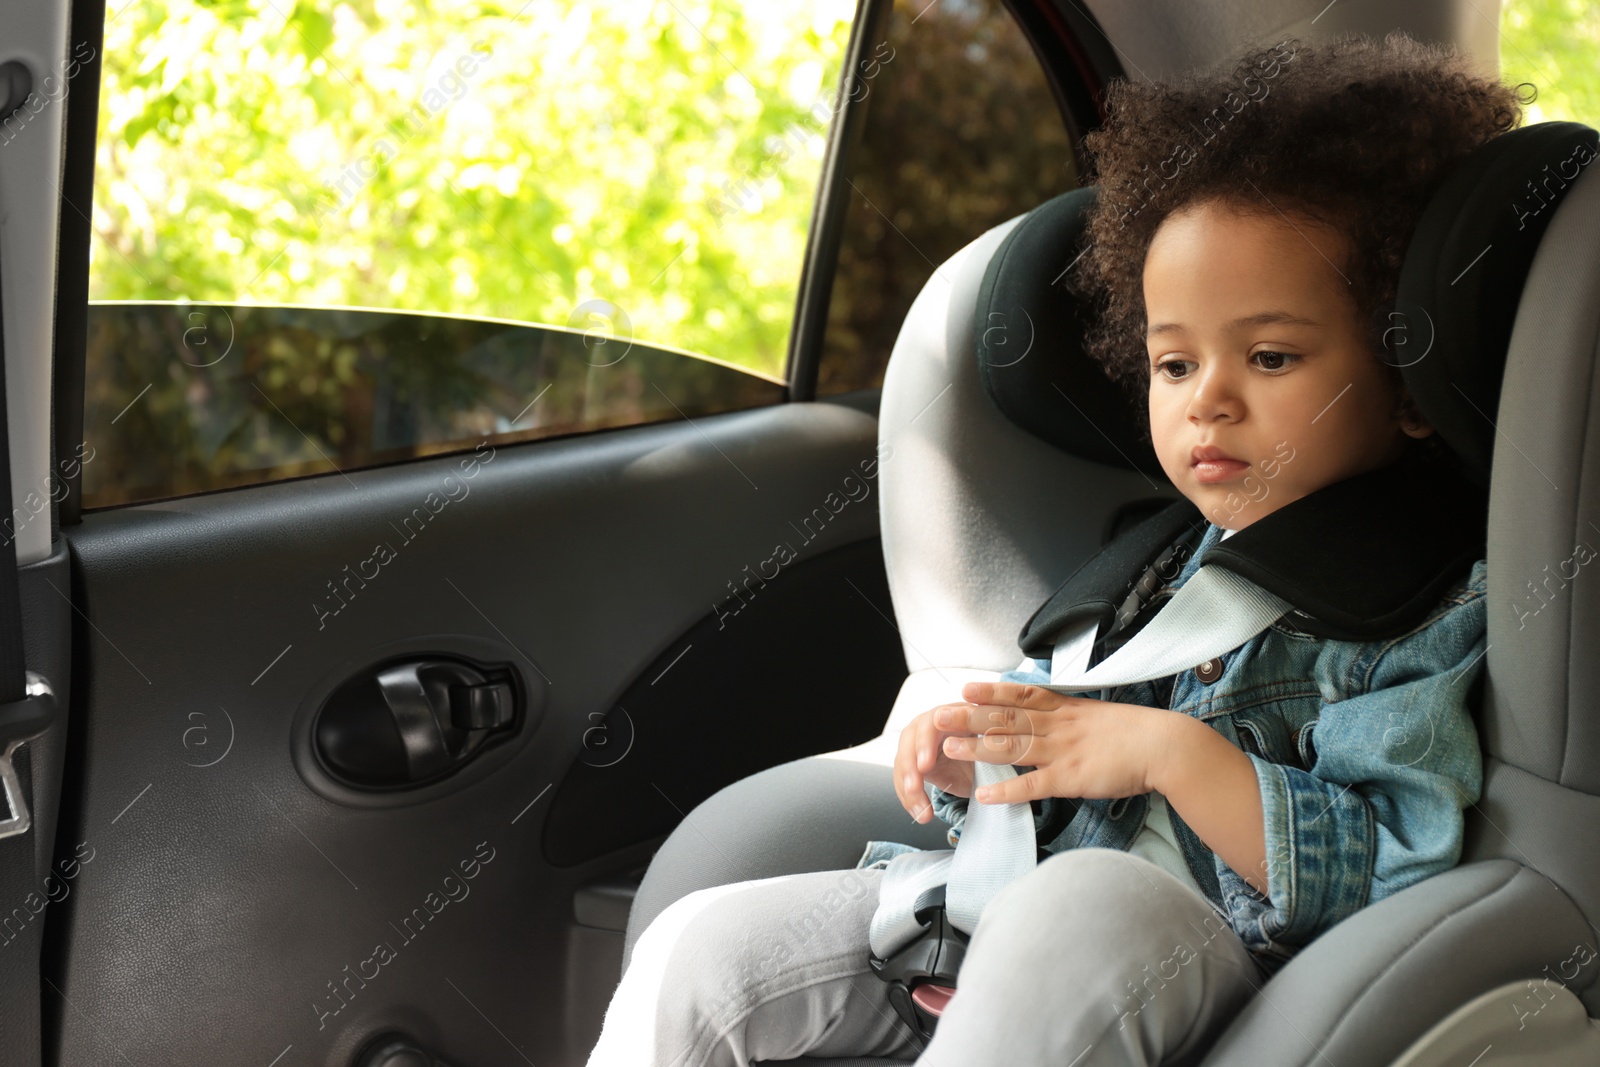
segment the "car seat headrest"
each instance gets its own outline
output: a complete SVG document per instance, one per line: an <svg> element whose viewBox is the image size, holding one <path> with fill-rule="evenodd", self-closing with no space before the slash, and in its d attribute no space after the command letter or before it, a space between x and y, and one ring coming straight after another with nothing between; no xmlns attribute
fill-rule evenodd
<svg viewBox="0 0 1600 1067"><path fill-rule="evenodd" d="M1507 351L1522 292L1538 245L1558 204L1583 166L1596 158L1600 135L1587 125L1570 122L1545 122L1503 133L1464 159L1430 200L1408 246L1385 344L1385 359L1396 364L1423 414L1481 484L1487 487Z"/></svg>
<svg viewBox="0 0 1600 1067"><path fill-rule="evenodd" d="M1555 208L1579 170L1600 152L1600 134L1582 123L1547 122L1504 133L1463 159L1430 201L1409 244L1380 357L1398 366L1419 408L1462 461L1467 472L1487 488L1500 388L1511 330L1532 259ZM1034 436L1076 456L1166 479L1149 441L1140 436L1129 398L1083 350L1085 306L1064 288L1064 274L1081 253L1086 213L1097 193L1092 186L1068 191L1034 208L1006 236L987 265L978 295L975 319L977 364L985 392L1006 417Z"/></svg>
<svg viewBox="0 0 1600 1067"><path fill-rule="evenodd" d="M1107 465L1139 470L1157 479L1166 480L1150 441L1141 438L1128 396L1083 351L1084 322L1082 302L1064 289L1066 271L1080 254L1087 209L1093 204L1097 191L1091 186L1068 191L1034 208L1004 239L989 261L979 289L975 319L979 372L986 393L1006 416L1029 433L1069 453Z"/></svg>

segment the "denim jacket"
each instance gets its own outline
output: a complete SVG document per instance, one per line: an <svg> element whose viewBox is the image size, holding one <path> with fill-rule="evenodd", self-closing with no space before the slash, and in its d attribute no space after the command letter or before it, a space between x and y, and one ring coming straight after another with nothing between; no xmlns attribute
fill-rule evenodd
<svg viewBox="0 0 1600 1067"><path fill-rule="evenodd" d="M1482 760L1468 701L1486 651L1486 560L1479 559L1409 633L1365 642L1316 637L1291 625L1289 613L1225 656L1220 675L1207 684L1192 668L1166 678L1101 690L1106 701L1167 708L1205 721L1246 753L1255 769L1264 817L1267 895L1258 892L1210 850L1172 808L1171 823L1190 872L1268 976L1308 943L1350 913L1458 864L1463 844L1463 809L1481 796ZM1041 856L1081 847L1128 849L1143 826L1150 794L1108 800L1053 798L1033 802ZM1225 531L1210 523L1179 575L1152 596L1148 615L1188 580ZM949 826L948 841L957 843L969 801L924 783L936 815ZM999 680L1047 684L1050 661L1031 657ZM873 840L856 866L881 866L911 845Z"/></svg>

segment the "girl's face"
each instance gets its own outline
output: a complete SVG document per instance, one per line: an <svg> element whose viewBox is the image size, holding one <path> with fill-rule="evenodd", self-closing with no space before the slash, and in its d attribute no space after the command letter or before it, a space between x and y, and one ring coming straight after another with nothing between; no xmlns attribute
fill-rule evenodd
<svg viewBox="0 0 1600 1067"><path fill-rule="evenodd" d="M1225 202L1213 201L1183 208L1166 218L1153 237L1143 272L1151 378L1149 408L1152 439L1162 467L1175 486L1215 525L1235 531L1314 490L1399 459L1409 437L1426 437L1434 430L1414 409L1398 410L1407 397L1395 374L1369 348L1359 314L1336 264L1346 262L1347 243L1338 231L1298 215L1243 213ZM1193 454L1207 448L1230 460L1207 463Z"/></svg>

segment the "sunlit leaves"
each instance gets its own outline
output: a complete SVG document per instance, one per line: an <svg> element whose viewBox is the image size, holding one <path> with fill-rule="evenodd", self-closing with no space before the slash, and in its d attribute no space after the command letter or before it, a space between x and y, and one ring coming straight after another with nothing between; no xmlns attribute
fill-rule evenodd
<svg viewBox="0 0 1600 1067"><path fill-rule="evenodd" d="M781 373L832 88L837 82L853 4L716 0L424 4L399 0L133 1L107 28L96 184L92 293L95 298L233 300L389 307L558 323L587 298L606 298L627 309L639 338L700 351L772 373ZM748 190L731 212L729 190Z"/></svg>
<svg viewBox="0 0 1600 1067"><path fill-rule="evenodd" d="M333 40L333 22L329 15L317 9L315 4L306 0L299 0L288 21L300 38L303 52L309 62L321 56Z"/></svg>
<svg viewBox="0 0 1600 1067"><path fill-rule="evenodd" d="M1600 125L1600 9L1590 0L1503 0L1499 56L1504 81L1534 83L1538 98L1527 110L1526 122L1565 120Z"/></svg>

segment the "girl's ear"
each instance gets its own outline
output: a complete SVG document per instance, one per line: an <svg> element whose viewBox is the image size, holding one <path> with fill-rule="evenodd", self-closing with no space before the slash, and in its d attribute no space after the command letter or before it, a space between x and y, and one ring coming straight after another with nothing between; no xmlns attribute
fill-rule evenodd
<svg viewBox="0 0 1600 1067"><path fill-rule="evenodd" d="M1418 408L1407 387L1401 385L1399 405L1395 413L1403 432L1414 438L1424 438L1433 434L1436 430Z"/></svg>

